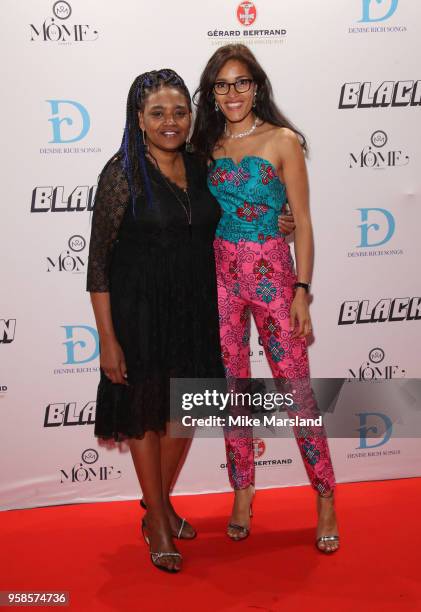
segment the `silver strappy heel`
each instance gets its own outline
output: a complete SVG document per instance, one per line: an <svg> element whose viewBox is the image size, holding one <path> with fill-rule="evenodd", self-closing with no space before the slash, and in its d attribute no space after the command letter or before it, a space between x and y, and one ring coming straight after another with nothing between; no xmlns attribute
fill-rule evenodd
<svg viewBox="0 0 421 612"><path fill-rule="evenodd" d="M320 536L316 541L316 546L318 550L324 553L329 554L335 552L339 549L339 546L333 549L330 549L322 548L318 545L321 543L334 542L338 542L339 544L340 539L338 535L334 535L328 536L324 535L326 536Z"/></svg>
<svg viewBox="0 0 421 612"><path fill-rule="evenodd" d="M166 572L171 573L178 573L181 568L168 568L167 566L159 564L159 560L166 557L176 557L182 560L182 555L177 552L154 552L150 551L151 561L154 566L159 569ZM150 542L149 538L145 533L146 524L144 518L142 521L142 534L145 541L148 546L150 546Z"/></svg>
<svg viewBox="0 0 421 612"><path fill-rule="evenodd" d="M317 538L315 544L317 549L321 552L327 554L331 554L339 550L339 545L340 539L339 535L335 534L336 535L323 535ZM325 547L321 547L320 544L332 543L334 542L339 544L333 549L326 549ZM330 495L321 495L319 492L319 498L327 497L328 498L333 498L334 494L332 489Z"/></svg>
<svg viewBox="0 0 421 612"><path fill-rule="evenodd" d="M197 535L197 533L194 529L187 521L184 517L182 520L180 528L176 532L172 532L173 537L178 538L176 539L190 540L194 539ZM193 531L193 535L189 537L183 536L183 531L185 526L189 526ZM141 499L139 503L142 508L146 511L147 507L143 499Z"/></svg>
<svg viewBox="0 0 421 612"><path fill-rule="evenodd" d="M235 530L236 534L231 534L227 530L227 535L234 541L241 541L247 538L250 534L250 527L245 526L230 522L228 525L228 529ZM255 489L254 485L249 485L252 489L252 493L250 502L249 513L250 518L253 516L252 505L255 494Z"/></svg>

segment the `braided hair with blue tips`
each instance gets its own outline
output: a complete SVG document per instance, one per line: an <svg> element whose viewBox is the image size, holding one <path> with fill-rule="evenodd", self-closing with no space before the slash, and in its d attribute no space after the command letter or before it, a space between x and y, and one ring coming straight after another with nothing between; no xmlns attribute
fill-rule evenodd
<svg viewBox="0 0 421 612"><path fill-rule="evenodd" d="M185 97L190 111L191 111L191 97L183 79L174 71L170 69L162 69L146 72L136 77L131 86L128 94L126 112L126 122L121 145L119 151L129 187L133 213L136 217L136 199L143 190L146 198L148 207L152 207L153 201L151 184L148 174L146 160L146 154L147 150L139 123L138 112L144 110L146 98L153 92L165 87L178 89Z"/></svg>

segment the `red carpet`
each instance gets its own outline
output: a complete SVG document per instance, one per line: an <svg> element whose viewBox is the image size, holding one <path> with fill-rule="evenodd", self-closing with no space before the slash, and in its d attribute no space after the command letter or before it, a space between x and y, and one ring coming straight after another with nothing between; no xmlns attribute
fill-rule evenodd
<svg viewBox="0 0 421 612"><path fill-rule="evenodd" d="M420 478L340 485L337 496L342 548L332 556L322 555L314 548L315 500L309 486L256 492L251 537L245 542L233 543L223 534L232 497L226 494L178 497L174 504L200 531L198 538L192 542L181 541L179 548L184 556L184 569L179 575L168 575L153 568L139 530L141 512L137 502L100 503L2 512L0 530L2 559L0 590L68 590L71 596L70 610L171 612L242 611L301 611L329 610L350 611L421 610L421 587L420 572L421 528Z"/></svg>

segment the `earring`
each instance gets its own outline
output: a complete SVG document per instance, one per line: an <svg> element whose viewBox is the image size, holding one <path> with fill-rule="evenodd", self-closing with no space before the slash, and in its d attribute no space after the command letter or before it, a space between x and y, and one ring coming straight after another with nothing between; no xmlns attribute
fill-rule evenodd
<svg viewBox="0 0 421 612"><path fill-rule="evenodd" d="M254 109L256 106L256 99L257 91L255 91L254 94L252 106Z"/></svg>
<svg viewBox="0 0 421 612"><path fill-rule="evenodd" d="M187 153L192 153L194 149L193 150L193 145L191 144L190 139L188 139L185 144L185 149Z"/></svg>
<svg viewBox="0 0 421 612"><path fill-rule="evenodd" d="M148 152L148 145L145 138L145 133L143 129L141 129L142 138L142 142L143 146L145 152Z"/></svg>
<svg viewBox="0 0 421 612"><path fill-rule="evenodd" d="M218 112L220 110L217 102L215 100L215 111Z"/></svg>

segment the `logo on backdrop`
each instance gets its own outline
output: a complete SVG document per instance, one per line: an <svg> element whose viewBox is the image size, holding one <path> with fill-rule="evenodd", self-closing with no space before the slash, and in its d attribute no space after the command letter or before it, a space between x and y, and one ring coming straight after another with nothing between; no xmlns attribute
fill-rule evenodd
<svg viewBox="0 0 421 612"><path fill-rule="evenodd" d="M403 255L403 249L395 248L382 249L376 248L386 244L391 240L395 232L396 224L393 214L385 208L357 208L360 223L356 226L358 229L358 244L356 244L357 250L347 252L349 257L365 257L380 256Z"/></svg>
<svg viewBox="0 0 421 612"><path fill-rule="evenodd" d="M15 340L16 319L0 319L0 343L9 344Z"/></svg>
<svg viewBox="0 0 421 612"><path fill-rule="evenodd" d="M382 245L388 242L394 234L395 228L395 222L394 217L390 211L382 208L359 208L361 219L361 224L358 226L360 230L360 243L357 247L373 247ZM381 218L381 221L377 223L370 223L369 217L374 214Z"/></svg>
<svg viewBox="0 0 421 612"><path fill-rule="evenodd" d="M377 301L364 300L358 300L346 301L341 304L338 321L338 325L363 324L392 322L415 321L421 320L421 297L400 297L396 298L384 298Z"/></svg>
<svg viewBox="0 0 421 612"><path fill-rule="evenodd" d="M64 325L60 327L64 329L65 341L62 343L65 349L63 365L68 366L78 366L74 367L58 368L54 369L54 374L67 374L96 373L100 370L97 365L86 366L84 365L96 360L99 355L99 337L96 329L88 325Z"/></svg>
<svg viewBox="0 0 421 612"><path fill-rule="evenodd" d="M360 423L360 427L356 429L360 434L360 443L358 448L362 449L373 448L382 446L388 442L392 434L393 428L393 423L389 416L379 412L368 412L366 413L356 413L356 416L359 417ZM381 430L383 437L369 444L367 439L371 434L378 435Z"/></svg>
<svg viewBox="0 0 421 612"><path fill-rule="evenodd" d="M72 11L71 7L69 3L65 1L58 1L54 3L53 8L53 12L56 17L62 20L68 19L71 15Z"/></svg>
<svg viewBox="0 0 421 612"><path fill-rule="evenodd" d="M207 36L216 46L221 44L219 39L223 39L224 44L232 42L243 42L251 45L258 42L260 44L283 44L285 41L287 30L278 26L273 24L263 23L264 19L264 12L262 21L262 12L259 8L259 21L261 24L261 29L252 29L251 26L256 22L257 16L257 8L256 3L249 1L244 1L237 5L236 14L232 16L232 23L208 31ZM244 28L238 30L238 24ZM235 23L235 16L237 20Z"/></svg>
<svg viewBox="0 0 421 612"><path fill-rule="evenodd" d="M88 134L90 126L90 117L86 108L79 102L72 100L47 100L51 108L51 117L47 120L51 123L52 131L52 140L48 141L51 143L72 143L83 139Z"/></svg>
<svg viewBox="0 0 421 612"><path fill-rule="evenodd" d="M68 99L49 99L44 101L49 105L49 115L48 122L50 123L49 138L49 144L57 146L45 147L39 149L40 154L64 154L97 153L102 151L99 147L91 146L68 146L85 139L90 131L91 125L91 121L89 113L86 107L79 101Z"/></svg>
<svg viewBox="0 0 421 612"><path fill-rule="evenodd" d="M8 387L6 385L2 384L0 384L0 398L5 396L8 390Z"/></svg>
<svg viewBox="0 0 421 612"><path fill-rule="evenodd" d="M356 19L356 22L363 25L357 26L349 27L348 32L352 34L367 33L386 33L407 32L407 27L403 25L393 24L386 23L394 16L398 8L399 0L359 0L360 8L359 19Z"/></svg>
<svg viewBox="0 0 421 612"><path fill-rule="evenodd" d="M66 361L62 364L83 364L95 360L99 355L99 342L97 330L91 326L85 325L65 325L61 327L65 330L66 341L62 343L66 348Z"/></svg>
<svg viewBox="0 0 421 612"><path fill-rule="evenodd" d="M112 480L121 478L122 474L121 470L111 466L102 465L98 464L99 456L98 451L92 448L88 448L82 452L81 461L77 462L74 466L69 469L60 469L60 483L77 483Z"/></svg>
<svg viewBox="0 0 421 612"><path fill-rule="evenodd" d="M44 421L44 427L76 426L83 425L91 425L95 423L96 401L90 401L85 404L78 405L76 402L51 403L46 407Z"/></svg>
<svg viewBox="0 0 421 612"><path fill-rule="evenodd" d="M75 212L92 211L93 209L95 194L97 189L97 185L91 186L76 186L71 191L65 190L69 194L66 198L64 195L65 191L64 186L36 186L32 192L31 205L30 209L31 213L60 212Z"/></svg>
<svg viewBox="0 0 421 612"><path fill-rule="evenodd" d="M250 359L252 364L258 363L262 363L264 358L265 354L263 346L263 342L260 336L258 336L257 339L258 346L255 346L254 343L250 343L249 356Z"/></svg>
<svg viewBox="0 0 421 612"><path fill-rule="evenodd" d="M258 459L265 453L266 447L264 440L260 438L253 438L253 443L254 459Z"/></svg>
<svg viewBox="0 0 421 612"><path fill-rule="evenodd" d="M246 26L250 26L255 22L257 14L256 8L253 2L241 2L237 9L237 18L241 25Z"/></svg>
<svg viewBox="0 0 421 612"><path fill-rule="evenodd" d="M72 235L68 241L68 248L64 250L57 256L55 258L47 257L47 272L57 271L58 272L62 272L81 273L85 270L86 260L82 253L86 246L86 241L81 235Z"/></svg>
<svg viewBox="0 0 421 612"><path fill-rule="evenodd" d="M406 80L404 81L384 81L376 87L370 82L346 82L341 87L339 103L338 109L369 108L384 108L389 107L394 108L415 107L421 105L421 80Z"/></svg>
<svg viewBox="0 0 421 612"><path fill-rule="evenodd" d="M364 361L358 368L350 369L348 370L350 375L349 380L358 380L360 381L382 379L381 380L405 377L406 371L395 364L389 364L385 363L385 351L379 347L375 347L369 351L368 360Z"/></svg>
<svg viewBox="0 0 421 612"><path fill-rule="evenodd" d="M92 42L98 39L99 33L92 25L86 24L86 20L81 24L75 23L68 21L72 14L72 7L67 1L61 0L54 3L52 7L52 16L46 18L43 23L30 24L30 42L37 42L56 43L66 45L74 43Z"/></svg>
<svg viewBox="0 0 421 612"><path fill-rule="evenodd" d="M359 22L379 22L388 20L395 12L398 6L399 0L362 0L362 16Z"/></svg>
<svg viewBox="0 0 421 612"><path fill-rule="evenodd" d="M394 456L402 454L400 449L379 449L390 441L393 431L393 423L389 416L380 412L366 412L364 413L356 413L358 427L355 429L359 434L359 444L356 448L358 452L348 453L346 459L367 459L375 457Z"/></svg>
<svg viewBox="0 0 421 612"><path fill-rule="evenodd" d="M409 156L404 154L401 150L390 149L390 147L385 148L388 141L388 135L382 130L377 130L370 136L370 144L365 146L359 153L350 153L349 164L349 168L358 168L381 169L390 168L408 165L409 161Z"/></svg>
<svg viewBox="0 0 421 612"><path fill-rule="evenodd" d="M265 454L266 450L266 446L265 441L261 438L253 438L253 443L254 463L256 468L263 467L274 467L284 465L289 465L293 462L292 458L280 458L264 460L260 458ZM228 464L224 463L220 465L220 469L226 469Z"/></svg>

